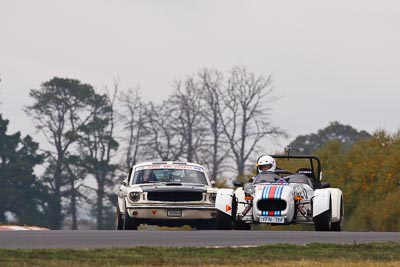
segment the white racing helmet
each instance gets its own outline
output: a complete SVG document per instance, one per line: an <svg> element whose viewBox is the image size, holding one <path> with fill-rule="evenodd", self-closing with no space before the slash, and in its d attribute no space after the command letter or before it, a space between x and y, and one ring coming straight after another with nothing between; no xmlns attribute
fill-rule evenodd
<svg viewBox="0 0 400 267"><path fill-rule="evenodd" d="M264 155L264 156L259 157L256 164L258 172L261 172L261 166L266 166L267 164L268 168L264 171L274 172L276 168L276 162L274 158L268 155Z"/></svg>

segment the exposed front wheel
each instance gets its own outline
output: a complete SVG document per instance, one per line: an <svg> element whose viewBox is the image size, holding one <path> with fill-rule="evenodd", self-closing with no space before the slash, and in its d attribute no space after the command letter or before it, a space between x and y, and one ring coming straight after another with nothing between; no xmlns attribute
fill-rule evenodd
<svg viewBox="0 0 400 267"><path fill-rule="evenodd" d="M208 220L206 221L202 221L197 223L196 226L196 230L216 230L217 228L217 224L216 220Z"/></svg>
<svg viewBox="0 0 400 267"><path fill-rule="evenodd" d="M331 231L336 231L340 232L342 228L342 222L341 224L342 218L339 222L335 222L331 224Z"/></svg>
<svg viewBox="0 0 400 267"><path fill-rule="evenodd" d="M233 225L234 230L251 230L251 224L243 222L244 221L235 221Z"/></svg>
<svg viewBox="0 0 400 267"><path fill-rule="evenodd" d="M217 211L217 215L215 219L206 220L200 221L195 226L197 230L232 230L232 223L231 216L228 215L220 211Z"/></svg>
<svg viewBox="0 0 400 267"><path fill-rule="evenodd" d="M219 230L232 230L232 221L231 216L228 215L220 211L217 211L217 215L216 222L218 231Z"/></svg>
<svg viewBox="0 0 400 267"><path fill-rule="evenodd" d="M314 217L313 219L316 231L330 231L331 229L331 211L330 209Z"/></svg>

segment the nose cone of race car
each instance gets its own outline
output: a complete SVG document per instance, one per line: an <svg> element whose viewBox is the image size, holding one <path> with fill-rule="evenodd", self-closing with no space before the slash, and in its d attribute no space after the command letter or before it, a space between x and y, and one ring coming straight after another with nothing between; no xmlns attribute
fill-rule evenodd
<svg viewBox="0 0 400 267"><path fill-rule="evenodd" d="M260 222L260 217L267 217L273 222L276 218L280 218L280 223L288 223L292 220L294 213L293 187L288 185L280 184L269 184L271 185L266 185L258 190L256 190L254 201L253 211L253 215L256 220ZM277 217L271 219L270 217Z"/></svg>

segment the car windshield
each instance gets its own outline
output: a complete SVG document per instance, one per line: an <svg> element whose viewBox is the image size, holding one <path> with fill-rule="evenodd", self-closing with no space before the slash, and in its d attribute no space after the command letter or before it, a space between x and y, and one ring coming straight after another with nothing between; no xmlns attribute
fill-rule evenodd
<svg viewBox="0 0 400 267"><path fill-rule="evenodd" d="M187 169L165 168L144 168L135 171L133 179L133 184L152 183L164 182L171 183L184 183L203 184L207 184L207 181L204 172L194 169Z"/></svg>
<svg viewBox="0 0 400 267"><path fill-rule="evenodd" d="M313 188L314 186L310 178L303 174L294 174L284 177L287 178L290 183L298 183L307 184L311 187Z"/></svg>
<svg viewBox="0 0 400 267"><path fill-rule="evenodd" d="M264 183L273 183L277 182L281 178L278 174L269 172L265 173L259 173L254 179L253 184ZM299 174L295 173L297 174L293 174L283 177L282 177L286 182L291 183L300 183L307 184L312 187L314 187L314 186L310 178L303 174Z"/></svg>
<svg viewBox="0 0 400 267"><path fill-rule="evenodd" d="M280 176L274 173L270 172L261 172L255 177L253 182L254 184L263 183L273 183L279 180Z"/></svg>

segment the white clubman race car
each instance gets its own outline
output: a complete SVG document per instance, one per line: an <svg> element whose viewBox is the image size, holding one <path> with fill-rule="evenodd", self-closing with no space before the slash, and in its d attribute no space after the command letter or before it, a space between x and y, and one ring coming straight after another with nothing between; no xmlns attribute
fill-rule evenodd
<svg viewBox="0 0 400 267"><path fill-rule="evenodd" d="M330 183L321 183L322 173L320 159L316 156L273 155L272 157L279 162L296 167L297 171L289 171L285 169L277 168L275 172L261 172L250 182L245 184L235 181L234 184L238 187L235 193L234 210L236 214L234 225L236 229L250 229L250 224L267 224L276 225L299 224L315 224L315 231L341 231L344 214L343 195L341 190L337 188L330 188ZM295 162L301 161L301 165ZM306 168L303 162L307 163Z"/></svg>
<svg viewBox="0 0 400 267"><path fill-rule="evenodd" d="M194 228L199 229L231 229L232 221L232 197L234 193L234 189L220 189L213 187L203 166L194 163L182 162L144 162L131 167L129 174L123 182L118 191L118 201L116 213L116 222L117 230L136 230L140 224L164 226L178 226L189 225Z"/></svg>

